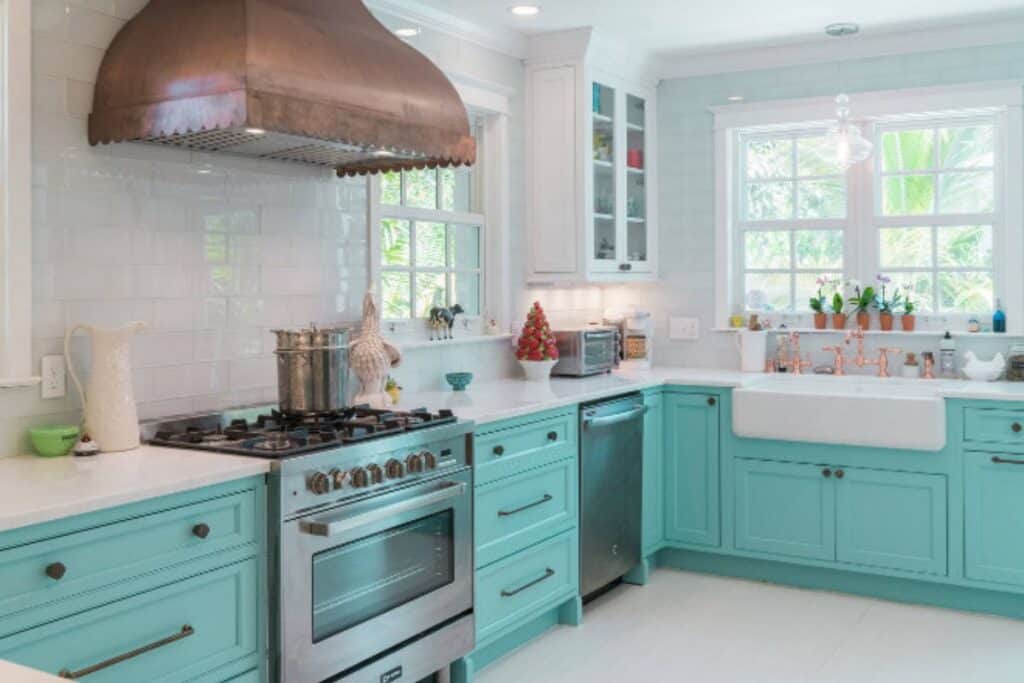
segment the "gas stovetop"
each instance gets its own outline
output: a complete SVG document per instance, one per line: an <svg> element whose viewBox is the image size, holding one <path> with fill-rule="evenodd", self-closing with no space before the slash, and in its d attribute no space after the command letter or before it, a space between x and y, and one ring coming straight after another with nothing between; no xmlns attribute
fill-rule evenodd
<svg viewBox="0 0 1024 683"><path fill-rule="evenodd" d="M452 411L444 409L434 412L423 409L404 411L377 410L366 406L355 406L334 412L314 415L294 415L282 413L274 409L247 409L150 423L143 426L143 436L150 444L275 459L286 458L457 422Z"/></svg>

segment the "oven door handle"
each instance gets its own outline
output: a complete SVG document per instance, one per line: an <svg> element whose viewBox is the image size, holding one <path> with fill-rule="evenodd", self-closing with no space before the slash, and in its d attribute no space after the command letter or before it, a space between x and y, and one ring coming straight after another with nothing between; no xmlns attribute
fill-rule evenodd
<svg viewBox="0 0 1024 683"><path fill-rule="evenodd" d="M342 515L299 522L299 527L305 533L322 537L332 537L388 518L398 514L433 505L463 495L468 487L464 482L445 482L440 488L429 493L406 500L401 501L357 515L349 517Z"/></svg>

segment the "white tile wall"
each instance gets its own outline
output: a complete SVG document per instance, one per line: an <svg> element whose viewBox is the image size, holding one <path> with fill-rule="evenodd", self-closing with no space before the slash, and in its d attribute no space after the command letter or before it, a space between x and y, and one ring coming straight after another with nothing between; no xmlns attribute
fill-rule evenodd
<svg viewBox="0 0 1024 683"><path fill-rule="evenodd" d="M141 319L151 327L133 343L135 389L141 416L152 417L276 399L272 327L358 320L368 278L367 181L335 178L332 173L307 167L138 145L87 146L86 127L95 77L105 49L117 31L147 0L33 0L33 281L34 357L62 352L62 337L69 324L82 321L107 327ZM40 401L37 389L0 391L0 454L25 449L24 429L33 424L78 421L79 401L72 390L66 399ZM438 384L445 369L473 369L478 362L484 375L505 373L507 349L492 343L465 353L428 349L411 352L402 368L402 381L412 389ZM443 40L424 31L424 50L486 80L521 87L522 65L516 60L474 46L470 55L437 50ZM82 337L75 341L74 356L88 374L89 346ZM513 123L511 136L521 139L521 126ZM512 201L518 216L522 199L516 195Z"/></svg>

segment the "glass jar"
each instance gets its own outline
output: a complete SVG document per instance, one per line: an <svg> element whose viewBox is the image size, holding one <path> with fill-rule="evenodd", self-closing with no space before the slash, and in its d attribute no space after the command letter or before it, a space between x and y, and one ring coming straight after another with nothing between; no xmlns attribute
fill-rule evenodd
<svg viewBox="0 0 1024 683"><path fill-rule="evenodd" d="M1007 363L1006 372L1006 379L1010 381L1024 381L1024 343L1016 343L1011 346Z"/></svg>

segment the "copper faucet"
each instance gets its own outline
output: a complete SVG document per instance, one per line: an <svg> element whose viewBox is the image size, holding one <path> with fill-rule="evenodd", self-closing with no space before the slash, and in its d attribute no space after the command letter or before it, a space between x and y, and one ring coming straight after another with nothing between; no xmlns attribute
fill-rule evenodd
<svg viewBox="0 0 1024 683"><path fill-rule="evenodd" d="M833 346L823 346L822 351L830 351L835 354L833 370L833 376L841 376L845 375L845 359L843 347L839 345Z"/></svg>
<svg viewBox="0 0 1024 683"><path fill-rule="evenodd" d="M790 333L789 337L790 345L792 350L790 359L785 363L790 369L793 374L798 375L803 374L804 368L810 367L813 363L809 360L801 360L800 345L800 333L795 331Z"/></svg>
<svg viewBox="0 0 1024 683"><path fill-rule="evenodd" d="M856 331L848 331L844 343L849 344L851 338L857 339L857 355L853 362L860 368L867 366L878 366L878 377L886 378L890 377L888 353L900 353L903 351L898 348L882 347L878 348L879 355L877 359L871 360L866 359L864 355L864 331L859 325Z"/></svg>

